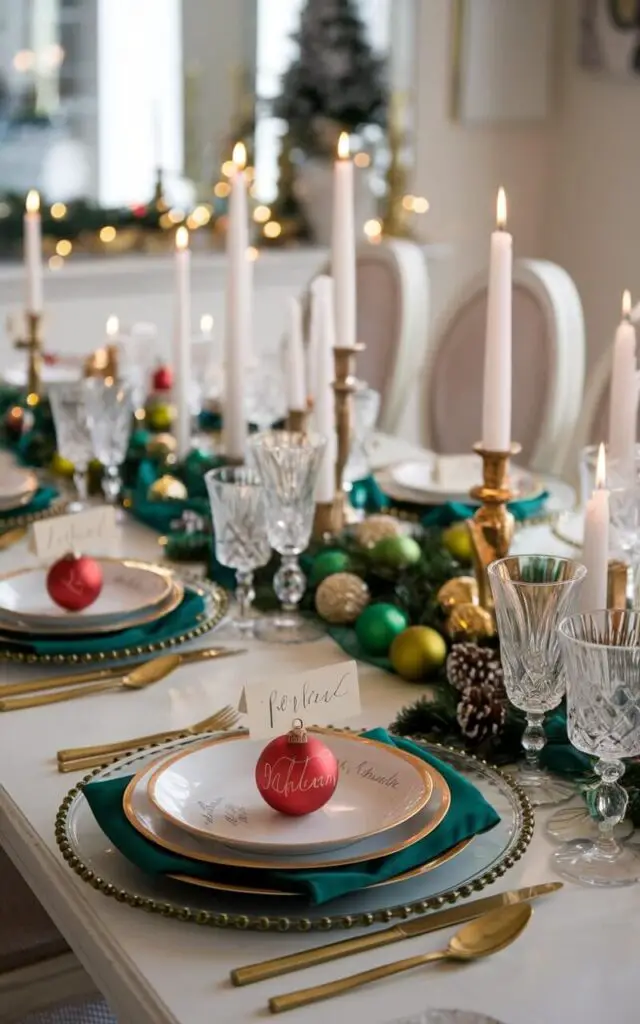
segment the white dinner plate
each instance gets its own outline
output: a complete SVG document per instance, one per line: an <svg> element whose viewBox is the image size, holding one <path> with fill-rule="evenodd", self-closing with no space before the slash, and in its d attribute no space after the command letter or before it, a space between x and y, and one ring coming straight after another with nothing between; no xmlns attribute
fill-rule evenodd
<svg viewBox="0 0 640 1024"><path fill-rule="evenodd" d="M313 813L302 816L289 816L274 810L261 797L255 781L256 764L265 746L265 740L239 736L209 741L192 750L180 752L159 767L149 783L149 798L161 813L177 826L203 838L212 839L240 849L269 854L311 854L345 847L374 834L379 835L411 818L426 805L433 791L433 783L425 762L394 747L358 736L322 731L322 739L333 752L339 764L338 782L334 793L325 805ZM273 783L286 788L289 759L284 755L276 762L279 776Z"/></svg>
<svg viewBox="0 0 640 1024"><path fill-rule="evenodd" d="M285 851L272 855L235 847L196 835L179 827L161 814L149 798L148 783L159 767L173 756L165 754L140 770L129 783L123 798L123 809L128 820L139 833L162 847L180 855L204 862L243 868L302 870L330 867L376 859L392 854L413 844L432 832L442 821L448 812L451 801L450 789L442 775L425 763L433 783L432 797L416 815L384 833L370 836L345 848L322 851L314 854L295 854Z"/></svg>
<svg viewBox="0 0 640 1024"><path fill-rule="evenodd" d="M455 501L467 501L471 488L482 484L482 461L479 455L471 454L440 456L430 452L428 457L422 460L402 462L388 469L395 483L406 490L413 491L420 495L423 501L435 499L442 502ZM526 470L516 466L511 466L511 486L518 500L533 499L541 494L544 488L540 481Z"/></svg>
<svg viewBox="0 0 640 1024"><path fill-rule="evenodd" d="M584 540L584 511L582 509L569 512L564 512L558 516L556 521L553 527L553 531L558 538L566 542L576 548L582 549Z"/></svg>
<svg viewBox="0 0 640 1024"><path fill-rule="evenodd" d="M71 630L74 622L87 626L102 626L112 623L117 624L133 614L150 609L169 598L173 580L168 570L151 564L129 560L98 558L103 572L103 588L97 600L84 611L71 612L55 604L48 594L46 586L47 567L18 570L0 578L0 617L8 622L17 620L31 625L34 630L52 623L63 624Z"/></svg>
<svg viewBox="0 0 640 1024"><path fill-rule="evenodd" d="M75 615L72 620L67 616L36 625L18 618L6 618L0 613L0 631L4 634L19 634L13 638L17 642L21 640L20 634L27 634L32 638L59 637L67 637L71 634L86 636L111 633L115 634L128 629L154 622L175 610L184 598L184 586L179 580L174 580L167 598L159 603L110 620L102 624L86 623L84 619Z"/></svg>
<svg viewBox="0 0 640 1024"><path fill-rule="evenodd" d="M0 474L0 509L7 510L21 506L29 501L38 488L38 481L36 475L32 471L16 465L3 465Z"/></svg>

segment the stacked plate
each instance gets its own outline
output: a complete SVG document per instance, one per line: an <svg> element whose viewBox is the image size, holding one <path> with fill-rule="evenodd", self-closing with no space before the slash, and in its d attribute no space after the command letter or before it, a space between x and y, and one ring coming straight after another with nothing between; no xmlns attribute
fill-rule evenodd
<svg viewBox="0 0 640 1024"><path fill-rule="evenodd" d="M35 495L38 488L38 481L36 475L31 471L8 462L2 463L0 477L0 515L18 510L29 504Z"/></svg>
<svg viewBox="0 0 640 1024"><path fill-rule="evenodd" d="M405 461L377 472L375 476L380 487L393 499L398 501L432 505L461 502L468 503L471 488L482 483L482 462L480 456L474 454L442 456L432 452L425 452L425 458L417 461ZM534 500L545 491L545 484L528 471L516 466L512 466L510 483L517 500Z"/></svg>
<svg viewBox="0 0 640 1024"><path fill-rule="evenodd" d="M273 810L261 799L254 781L256 763L265 743L240 733L199 742L177 752L171 751L141 768L128 785L123 798L124 813L135 831L165 850L196 861L245 870L241 884L229 883L228 872L223 881L213 881L182 874L171 877L205 888L249 894L295 896L284 887L265 888L264 871L307 871L370 862L400 851L430 834L443 820L450 809L451 795L444 777L423 760L388 745L352 734L323 731L323 738L340 763L339 783L330 801L318 811L305 817L288 817ZM469 844L469 840L402 875L402 879L425 873L454 857Z"/></svg>
<svg viewBox="0 0 640 1024"><path fill-rule="evenodd" d="M43 568L22 569L0 578L0 629L4 634L28 635L32 637L53 637L72 634L77 636L116 632L153 622L174 610L183 599L184 587L164 568L135 561L98 558L103 572L103 586L100 596L90 607L78 612L70 612L55 604L48 594L46 585L47 569Z"/></svg>

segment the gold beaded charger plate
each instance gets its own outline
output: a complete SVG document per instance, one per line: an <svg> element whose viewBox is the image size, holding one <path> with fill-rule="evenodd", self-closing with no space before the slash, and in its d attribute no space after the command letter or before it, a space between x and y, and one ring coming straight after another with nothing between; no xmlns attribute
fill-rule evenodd
<svg viewBox="0 0 640 1024"><path fill-rule="evenodd" d="M396 853L425 837L443 821L450 808L451 798L449 787L440 773L428 766L432 787L431 799L418 813L385 832L369 835L345 847L314 848L313 852L302 853L280 846L269 851L233 847L210 836L193 834L160 813L149 797L149 784L162 766L175 758L175 752L162 755L150 764L146 764L139 770L126 789L123 800L124 813L130 823L141 835L170 852L199 861L241 869L276 870L307 870L359 863ZM208 746L214 741L198 738L184 749L189 753ZM247 740L246 733L218 737L224 743L234 739ZM253 781L255 758L250 770ZM328 731L323 730L323 736L328 740Z"/></svg>
<svg viewBox="0 0 640 1024"><path fill-rule="evenodd" d="M265 743L242 734L202 743L164 760L151 776L147 788L148 797L160 814L179 828L206 840L216 840L229 847L274 855L286 853L287 857L343 849L371 836L379 837L407 821L424 809L441 777L429 764L397 748L352 733L323 731L323 739L340 765L336 788L329 800L313 814L298 816L283 815L272 809L260 795L255 782L255 768ZM280 793L289 786L286 770L292 759L282 756L275 764L271 784Z"/></svg>
<svg viewBox="0 0 640 1024"><path fill-rule="evenodd" d="M54 499L47 508L32 512L15 513L3 516L2 512L7 510L0 510L0 532L4 532L10 529L24 527L29 525L34 522L54 517L63 514L67 505L67 498L59 497Z"/></svg>
<svg viewBox="0 0 640 1024"><path fill-rule="evenodd" d="M175 631L165 630L161 639L133 644L127 641L128 630L105 637L104 644L109 640L109 649L93 650L83 650L83 643L91 643L92 637L77 637L74 654L62 653L39 653L17 639L16 634L0 633L0 660L32 665L65 666L77 666L120 663L124 665L143 656L163 653L191 640L195 639L212 630L225 616L228 605L228 597L223 588L214 583L205 582L199 583L189 582L185 585L185 599L190 593L202 598L202 609L194 613L192 619L175 626Z"/></svg>
<svg viewBox="0 0 640 1024"><path fill-rule="evenodd" d="M210 927L280 931L325 931L364 927L422 914L473 895L499 879L520 859L531 841L534 823L533 812L521 789L498 769L466 753L434 744L427 745L437 756L448 761L484 793L502 819L494 829L475 838L465 851L426 874L404 880L394 880L385 886L361 891L315 908L300 897L286 899L286 913L282 913L281 896L273 897L211 891L165 878L145 874L118 854L97 824L81 789L91 779L107 779L119 774L127 777L158 757L158 750L168 753L182 749L193 741L187 738L135 753L90 774L67 794L56 816L55 834L62 856L79 878L103 894L130 907L169 918Z"/></svg>

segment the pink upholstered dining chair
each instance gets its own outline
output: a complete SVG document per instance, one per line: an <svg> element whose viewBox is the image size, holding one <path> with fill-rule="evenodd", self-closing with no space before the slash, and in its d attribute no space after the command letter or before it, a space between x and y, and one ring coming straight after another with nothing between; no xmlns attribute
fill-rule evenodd
<svg viewBox="0 0 640 1024"><path fill-rule="evenodd" d="M582 306L575 285L567 273L557 265L542 260L518 260L514 265L513 288L513 374L512 437L522 445L521 464L554 474L561 471L580 412L584 384L585 340ZM444 453L466 452L481 437L482 389L487 299L487 276L485 272L467 286L443 321L443 327L431 349L424 390L425 443L433 450Z"/></svg>
<svg viewBox="0 0 640 1024"><path fill-rule="evenodd" d="M357 376L382 395L378 427L388 433L394 433L398 426L409 391L421 369L425 357L428 334L429 285L426 262L419 246L406 240L385 239L378 244L364 243L358 247L356 259L357 313L357 339L366 345L357 362ZM330 274L330 265L326 264L318 273ZM308 314L308 290L304 302Z"/></svg>

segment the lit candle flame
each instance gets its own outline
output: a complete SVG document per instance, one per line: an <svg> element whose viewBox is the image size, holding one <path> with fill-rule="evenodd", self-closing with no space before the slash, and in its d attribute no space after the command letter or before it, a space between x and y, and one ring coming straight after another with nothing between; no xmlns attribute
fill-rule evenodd
<svg viewBox="0 0 640 1024"><path fill-rule="evenodd" d="M176 230L175 240L176 250L183 251L187 249L189 245L189 231L185 226L181 226Z"/></svg>
<svg viewBox="0 0 640 1024"><path fill-rule="evenodd" d="M107 319L106 326L106 333L108 337L113 338L119 333L120 326L118 316L112 315Z"/></svg>
<svg viewBox="0 0 640 1024"><path fill-rule="evenodd" d="M200 320L200 330L202 334L208 334L213 330L214 320L213 316L210 314L203 314Z"/></svg>
<svg viewBox="0 0 640 1024"><path fill-rule="evenodd" d="M622 302L622 314L623 318L629 318L631 313L632 303L630 291L627 289L623 291Z"/></svg>
<svg viewBox="0 0 640 1024"><path fill-rule="evenodd" d="M337 148L337 155L340 160L345 160L349 159L350 151L349 133L342 131L339 137Z"/></svg>
<svg viewBox="0 0 640 1024"><path fill-rule="evenodd" d="M238 171L243 171L246 165L247 157L246 148L243 142L239 141L234 146L232 156L233 163Z"/></svg>
<svg viewBox="0 0 640 1024"><path fill-rule="evenodd" d="M596 488L600 489L605 487L606 483L606 465L605 448L604 443L600 443L598 451L595 479Z"/></svg>
<svg viewBox="0 0 640 1024"><path fill-rule="evenodd" d="M29 213L38 213L40 209L40 197L38 192L32 189L28 193L26 199L26 211Z"/></svg>
<svg viewBox="0 0 640 1024"><path fill-rule="evenodd" d="M499 230L505 230L507 222L507 203L506 194L504 188L501 186L498 191L496 210L496 216L497 226Z"/></svg>

